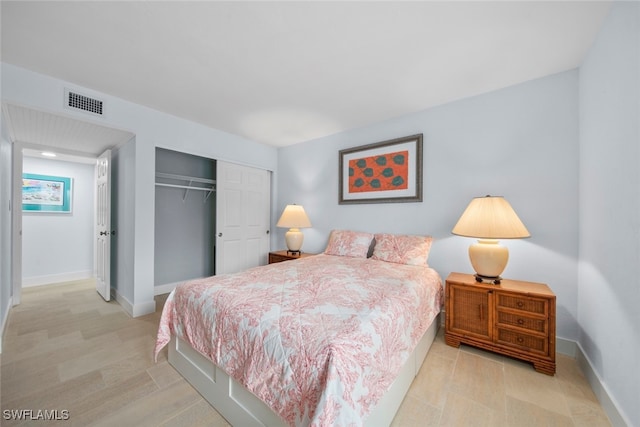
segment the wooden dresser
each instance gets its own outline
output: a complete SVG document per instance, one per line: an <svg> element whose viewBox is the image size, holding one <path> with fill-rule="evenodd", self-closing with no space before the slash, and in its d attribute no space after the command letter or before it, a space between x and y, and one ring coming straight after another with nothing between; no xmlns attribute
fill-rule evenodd
<svg viewBox="0 0 640 427"><path fill-rule="evenodd" d="M317 254L309 253L293 254L284 249L279 251L274 251L269 253L269 258L268 262L271 264L284 261L297 259L302 258L309 256L315 255Z"/></svg>
<svg viewBox="0 0 640 427"><path fill-rule="evenodd" d="M475 278L472 274L451 273L446 280L446 301L445 343L458 348L462 343L527 361L532 362L536 371L551 375L555 374L556 366L555 359L556 297L546 284L503 279L499 285L476 282Z"/></svg>

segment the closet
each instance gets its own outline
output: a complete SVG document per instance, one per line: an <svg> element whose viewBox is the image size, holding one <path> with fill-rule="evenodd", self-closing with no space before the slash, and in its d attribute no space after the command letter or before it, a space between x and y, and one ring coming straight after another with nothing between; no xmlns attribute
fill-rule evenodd
<svg viewBox="0 0 640 427"><path fill-rule="evenodd" d="M156 148L154 276L155 287L172 285L191 279L226 273L231 273L267 263L270 244L270 223L271 173L266 170L211 159L165 149Z"/></svg>
<svg viewBox="0 0 640 427"><path fill-rule="evenodd" d="M156 148L155 224L154 267L154 286L170 284L194 278L209 276L215 274L215 237L216 203L215 190L216 164L215 160L164 149Z"/></svg>

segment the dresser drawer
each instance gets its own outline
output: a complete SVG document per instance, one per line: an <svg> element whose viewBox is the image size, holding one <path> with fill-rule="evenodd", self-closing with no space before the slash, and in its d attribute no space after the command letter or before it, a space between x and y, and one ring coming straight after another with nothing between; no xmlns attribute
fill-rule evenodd
<svg viewBox="0 0 640 427"><path fill-rule="evenodd" d="M537 314L547 316L548 312L548 300L539 298L514 295L506 293L499 293L497 296L496 305L498 309L503 308L508 308Z"/></svg>
<svg viewBox="0 0 640 427"><path fill-rule="evenodd" d="M548 330L548 323L546 318L536 318L522 315L516 312L507 312L498 310L497 314L497 318L496 320L498 325L504 325L524 329L542 334L547 334Z"/></svg>
<svg viewBox="0 0 640 427"><path fill-rule="evenodd" d="M548 342L548 338L546 337L535 336L501 328L498 329L496 340L499 344L515 346L525 348L530 352L534 352L546 356L549 354Z"/></svg>

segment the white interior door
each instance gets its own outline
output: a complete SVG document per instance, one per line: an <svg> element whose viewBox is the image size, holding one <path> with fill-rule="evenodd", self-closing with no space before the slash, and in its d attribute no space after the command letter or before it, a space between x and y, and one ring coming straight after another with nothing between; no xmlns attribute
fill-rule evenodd
<svg viewBox="0 0 640 427"><path fill-rule="evenodd" d="M111 151L107 149L97 160L95 172L96 180L96 193L95 230L96 236L95 261L96 290L106 301L110 301L110 252L112 231L111 230Z"/></svg>
<svg viewBox="0 0 640 427"><path fill-rule="evenodd" d="M223 162L217 160L216 193L216 274L221 274L237 272L252 267L266 264L269 250L270 216L270 172L265 170Z"/></svg>

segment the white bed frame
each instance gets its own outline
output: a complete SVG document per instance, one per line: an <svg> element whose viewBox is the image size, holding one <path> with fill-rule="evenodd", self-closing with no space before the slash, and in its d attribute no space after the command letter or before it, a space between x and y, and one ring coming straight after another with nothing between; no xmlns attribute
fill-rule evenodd
<svg viewBox="0 0 640 427"><path fill-rule="evenodd" d="M287 424L266 405L239 383L229 376L222 370L191 347L187 342L174 337L169 344L169 363L233 426L249 427L254 426L286 426ZM388 427L391 423L404 398L420 368L435 337L440 324L440 315L438 315L421 339L407 362L403 367L389 390L381 399L376 407L368 417L365 423L366 427Z"/></svg>

